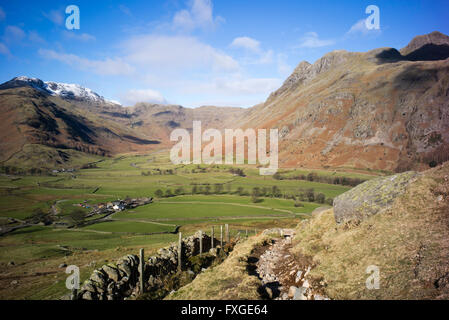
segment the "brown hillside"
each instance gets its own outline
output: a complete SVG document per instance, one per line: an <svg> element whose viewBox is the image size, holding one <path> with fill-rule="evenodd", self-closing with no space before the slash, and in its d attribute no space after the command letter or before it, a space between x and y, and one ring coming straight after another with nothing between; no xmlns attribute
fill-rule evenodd
<svg viewBox="0 0 449 320"><path fill-rule="evenodd" d="M58 158L58 164L70 161L71 154L60 150L73 150L92 155L108 156L120 153L141 152L147 152L151 150L166 148L172 144L169 140L170 132L178 127L191 129L194 120L200 120L205 128L222 128L226 123L233 122L244 110L240 108L229 108L203 107L195 109L188 109L180 106L162 105L156 105L141 103L129 108L101 101L95 102L78 99L66 99L48 94L23 82L13 80L0 86L0 111L2 115L3 122L0 128L0 160L9 165L24 166L30 166L33 162L34 154L38 149L41 156ZM50 147L58 150L59 155L44 148L30 147L24 147L30 145ZM54 161L48 161L48 167L55 165ZM60 153L63 152L67 159L61 159ZM45 159L41 159L41 164L45 163Z"/></svg>
<svg viewBox="0 0 449 320"><path fill-rule="evenodd" d="M283 166L304 166L309 167L340 166L401 171L407 169L426 165L434 160L438 163L447 159L449 140L449 58L441 39L448 36L427 36L425 41L414 39L405 51L406 57L393 48L382 48L363 53L340 51L331 52L313 64L302 61L279 90L271 94L266 102L247 111L240 125L246 127L279 128L281 137L279 158ZM430 44L434 38L438 40L430 52L442 60L438 60L428 56L429 51L413 54ZM412 62L419 57L423 60ZM442 49L436 54L436 48Z"/></svg>

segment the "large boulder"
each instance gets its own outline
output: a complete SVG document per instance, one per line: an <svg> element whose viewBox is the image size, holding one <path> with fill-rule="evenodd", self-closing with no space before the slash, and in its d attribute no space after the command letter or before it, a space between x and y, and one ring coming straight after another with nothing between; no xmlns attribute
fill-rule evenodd
<svg viewBox="0 0 449 320"><path fill-rule="evenodd" d="M334 215L335 219L338 224L349 221L362 221L368 217L382 212L391 207L397 197L405 193L410 182L414 181L419 174L415 172L406 172L399 174L386 177L382 177L370 180L358 186L339 196L334 199Z"/></svg>

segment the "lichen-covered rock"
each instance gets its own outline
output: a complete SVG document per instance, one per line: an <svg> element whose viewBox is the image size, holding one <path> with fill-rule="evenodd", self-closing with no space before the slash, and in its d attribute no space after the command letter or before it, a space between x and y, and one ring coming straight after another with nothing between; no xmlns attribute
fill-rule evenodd
<svg viewBox="0 0 449 320"><path fill-rule="evenodd" d="M110 265L106 265L102 267L102 269L108 276L112 281L116 282L120 280L120 276L118 270Z"/></svg>
<svg viewBox="0 0 449 320"><path fill-rule="evenodd" d="M349 221L362 221L368 217L382 212L391 207L397 197L405 193L410 182L414 181L419 174L415 172L407 172L387 177L382 177L370 180L358 186L339 196L334 199L334 216L337 223Z"/></svg>
<svg viewBox="0 0 449 320"><path fill-rule="evenodd" d="M97 288L95 284L95 283L92 282L92 280L87 280L83 285L81 288L82 291L88 291L92 293L97 293Z"/></svg>
<svg viewBox="0 0 449 320"><path fill-rule="evenodd" d="M102 287L106 285L107 281L107 277L102 271L98 270L94 270L94 271L89 279L96 283L100 286Z"/></svg>
<svg viewBox="0 0 449 320"><path fill-rule="evenodd" d="M89 291L87 291L83 293L82 298L84 300L98 300L98 295Z"/></svg>

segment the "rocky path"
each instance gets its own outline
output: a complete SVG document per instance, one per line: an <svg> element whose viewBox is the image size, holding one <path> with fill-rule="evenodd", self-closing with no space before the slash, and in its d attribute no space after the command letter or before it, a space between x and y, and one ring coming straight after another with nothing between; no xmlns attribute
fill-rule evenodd
<svg viewBox="0 0 449 320"><path fill-rule="evenodd" d="M265 298L277 300L328 300L324 296L317 294L311 286L307 278L311 269L311 266L304 267L299 265L298 260L290 252L292 245L292 239L294 235L294 230L288 229L280 229L279 232L281 236L273 240L262 252L255 263L255 272L261 280L262 284L262 288L261 293Z"/></svg>

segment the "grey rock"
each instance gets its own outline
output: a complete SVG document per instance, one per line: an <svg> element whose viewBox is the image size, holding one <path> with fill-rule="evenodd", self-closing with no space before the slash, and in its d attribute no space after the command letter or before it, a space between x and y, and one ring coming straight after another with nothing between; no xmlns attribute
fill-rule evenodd
<svg viewBox="0 0 449 320"><path fill-rule="evenodd" d="M397 197L406 192L408 185L419 175L415 172L407 172L387 177L382 177L370 180L362 184L335 198L334 203L334 215L335 219L338 224L348 221L362 221L372 215L378 214L390 208Z"/></svg>
<svg viewBox="0 0 449 320"><path fill-rule="evenodd" d="M119 270L120 271L124 273L123 277L125 274L127 277L131 277L132 275L132 271L131 267L127 264L123 263L124 264L118 264L117 266Z"/></svg>
<svg viewBox="0 0 449 320"><path fill-rule="evenodd" d="M302 278L302 274L304 273L300 270L299 270L296 275L295 282L295 283L299 283Z"/></svg>
<svg viewBox="0 0 449 320"><path fill-rule="evenodd" d="M82 299L85 300L98 300L97 297L99 297L95 294L91 292L87 291L82 294Z"/></svg>
<svg viewBox="0 0 449 320"><path fill-rule="evenodd" d="M297 288L296 289L293 296L293 300L307 300L307 298L306 294L307 288L301 287Z"/></svg>
<svg viewBox="0 0 449 320"><path fill-rule="evenodd" d="M288 297L291 298L293 298L297 289L297 287L293 286L292 285L289 289L288 293Z"/></svg>
<svg viewBox="0 0 449 320"><path fill-rule="evenodd" d="M104 273L98 270L93 270L95 271L91 274L90 279L91 280L97 283L101 286L104 286L106 283L107 279Z"/></svg>
<svg viewBox="0 0 449 320"><path fill-rule="evenodd" d="M114 282L112 282L108 284L107 288L107 292L110 294L112 294L116 292L116 283Z"/></svg>
<svg viewBox="0 0 449 320"><path fill-rule="evenodd" d="M120 276L118 270L108 265L106 265L102 267L102 269L107 275L111 280L116 282L120 280Z"/></svg>
<svg viewBox="0 0 449 320"><path fill-rule="evenodd" d="M88 280L82 285L81 290L86 291L92 292L93 293L97 293L97 289L93 282L90 280Z"/></svg>

